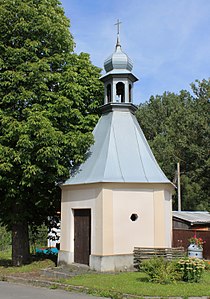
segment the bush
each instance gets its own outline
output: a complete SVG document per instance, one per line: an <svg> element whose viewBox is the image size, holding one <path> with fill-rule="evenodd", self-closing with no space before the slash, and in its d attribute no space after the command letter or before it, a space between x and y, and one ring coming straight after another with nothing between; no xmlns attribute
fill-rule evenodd
<svg viewBox="0 0 210 299"><path fill-rule="evenodd" d="M146 273L149 277L151 282L154 282L164 284L174 282L177 280L182 280L186 282L199 282L205 269L209 269L209 264L205 263L204 261L197 258L183 258L177 261L171 261L165 260L161 258L154 257L154 258L145 261L141 263L140 271Z"/></svg>
<svg viewBox="0 0 210 299"><path fill-rule="evenodd" d="M8 232L4 226L0 226L0 251L3 251L8 249L11 245L11 232Z"/></svg>
<svg viewBox="0 0 210 299"><path fill-rule="evenodd" d="M180 259L178 263L179 267L179 272L181 273L181 277L183 281L190 282L199 282L201 278L205 268L205 264L203 260L196 258L182 258L184 259Z"/></svg>
<svg viewBox="0 0 210 299"><path fill-rule="evenodd" d="M208 271L210 271L210 261L205 261L205 269Z"/></svg>
<svg viewBox="0 0 210 299"><path fill-rule="evenodd" d="M47 226L43 224L43 225L36 227L36 226L32 228L30 226L29 229L29 238L32 251L32 253L36 254L35 253L37 247L45 247L47 246L48 230Z"/></svg>
<svg viewBox="0 0 210 299"><path fill-rule="evenodd" d="M47 248L43 249L43 248L41 249L36 249L36 252L34 258L37 260L43 260L48 259L54 262L55 264L55 266L57 266L58 250L55 248Z"/></svg>
<svg viewBox="0 0 210 299"><path fill-rule="evenodd" d="M147 260L146 260L141 264L140 271L144 272L145 273L149 276L151 282L154 282L164 284L174 282L179 279L180 279L180 275L177 270L177 261L169 261L162 258L160 258L154 257L154 258Z"/></svg>

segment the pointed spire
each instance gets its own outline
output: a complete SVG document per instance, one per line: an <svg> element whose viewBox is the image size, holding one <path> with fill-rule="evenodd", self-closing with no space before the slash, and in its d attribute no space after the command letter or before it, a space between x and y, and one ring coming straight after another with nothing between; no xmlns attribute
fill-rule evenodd
<svg viewBox="0 0 210 299"><path fill-rule="evenodd" d="M117 37L116 48L117 50L117 47L121 47L120 40L120 25L122 22L121 23L119 19L118 19L116 24L115 24L117 27Z"/></svg>
<svg viewBox="0 0 210 299"><path fill-rule="evenodd" d="M121 47L120 42L119 33L117 36L116 48L119 47Z"/></svg>

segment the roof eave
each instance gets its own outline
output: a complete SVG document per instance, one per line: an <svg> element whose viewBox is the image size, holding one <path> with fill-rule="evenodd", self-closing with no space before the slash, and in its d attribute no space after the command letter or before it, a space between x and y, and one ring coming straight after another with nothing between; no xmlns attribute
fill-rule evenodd
<svg viewBox="0 0 210 299"><path fill-rule="evenodd" d="M103 82L108 81L106 80L114 77L116 78L119 77L125 77L129 78L132 82L135 82L139 80L134 74L126 70L121 70L123 71L118 70L117 72L115 71L111 71L101 76L99 79Z"/></svg>

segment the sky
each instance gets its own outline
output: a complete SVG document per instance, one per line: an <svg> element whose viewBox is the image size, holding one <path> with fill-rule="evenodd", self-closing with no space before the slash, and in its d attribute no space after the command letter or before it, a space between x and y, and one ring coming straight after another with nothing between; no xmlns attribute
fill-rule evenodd
<svg viewBox="0 0 210 299"><path fill-rule="evenodd" d="M133 72L140 80L135 83L134 90L134 104L144 103L149 100L150 96L161 95L164 91L178 93L183 89L191 91L190 84L196 80L208 79L210 76L210 0L94 0L60 0L66 15L70 20L70 31L74 38L76 46L74 51L78 53L83 52L89 53L92 63L98 67L103 68L104 60L114 52L115 48L117 32L117 26L114 25L119 18L122 23L120 26L120 38L122 49L131 59L134 65Z"/></svg>

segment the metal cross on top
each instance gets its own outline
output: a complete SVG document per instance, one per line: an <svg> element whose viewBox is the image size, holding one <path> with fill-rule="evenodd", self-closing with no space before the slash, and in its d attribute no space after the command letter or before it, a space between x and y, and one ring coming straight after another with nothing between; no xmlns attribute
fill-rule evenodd
<svg viewBox="0 0 210 299"><path fill-rule="evenodd" d="M115 24L117 27L117 33L119 36L120 30L120 25L122 22L121 23L119 19L118 19L116 24Z"/></svg>

